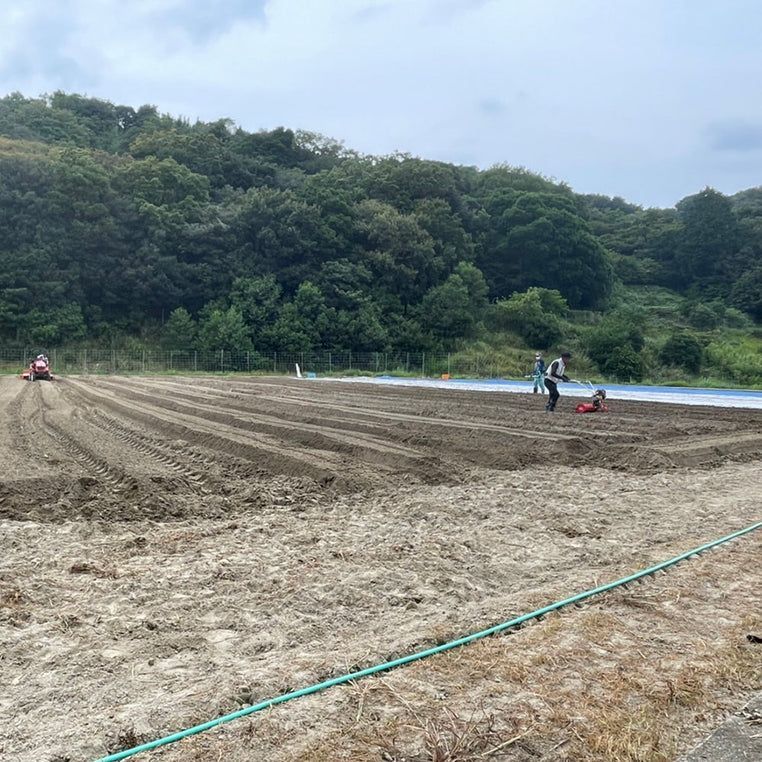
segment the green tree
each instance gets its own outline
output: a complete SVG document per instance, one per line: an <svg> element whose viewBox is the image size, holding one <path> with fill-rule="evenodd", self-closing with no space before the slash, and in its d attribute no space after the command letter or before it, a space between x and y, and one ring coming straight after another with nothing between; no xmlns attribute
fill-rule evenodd
<svg viewBox="0 0 762 762"><path fill-rule="evenodd" d="M686 331L680 331L672 334L667 340L661 350L659 355L661 362L665 365L683 368L691 373L700 373L704 353L702 344L696 335Z"/></svg>
<svg viewBox="0 0 762 762"><path fill-rule="evenodd" d="M706 188L699 193L685 198L678 203L677 207L679 218L683 226L677 250L677 264L680 272L688 283L695 282L700 285L708 285L721 273L724 266L737 251L739 243L739 228L730 199L712 188Z"/></svg>
<svg viewBox="0 0 762 762"><path fill-rule="evenodd" d="M546 349L555 344L562 338L562 326L559 318L568 312L568 306L559 292L533 287L522 293L514 293L509 299L498 301L495 308L498 327L506 328L513 331L523 338L527 345L536 349Z"/></svg>
<svg viewBox="0 0 762 762"><path fill-rule="evenodd" d="M730 299L732 304L751 315L756 321L762 321L762 266L758 266L743 275L736 281L731 290Z"/></svg>
<svg viewBox="0 0 762 762"><path fill-rule="evenodd" d="M262 277L254 278L237 278L234 282L230 297L231 304L240 311L247 326L254 344L258 345L259 339L266 330L277 319L282 297L282 290L273 274Z"/></svg>
<svg viewBox="0 0 762 762"><path fill-rule="evenodd" d="M625 344L614 347L603 364L602 369L605 374L618 380L629 381L638 381L643 378L644 370L644 364L641 355L630 346Z"/></svg>
<svg viewBox="0 0 762 762"><path fill-rule="evenodd" d="M320 346L323 342L323 337L331 334L334 329L336 319L335 310L329 310L326 305L324 296L318 287L306 280L299 287L292 301L285 304L281 307L278 318L272 326L263 332L263 339L273 348L291 351L306 351Z"/></svg>
<svg viewBox="0 0 762 762"><path fill-rule="evenodd" d="M198 331L198 327L191 315L185 308L180 307L173 310L170 314L169 318L162 329L161 341L163 346L168 349L181 350L187 350L194 347Z"/></svg>
<svg viewBox="0 0 762 762"><path fill-rule="evenodd" d="M420 299L420 295L437 283L437 274L434 268L434 243L429 234L421 228L415 216L402 214L389 205L376 201L364 201L358 207L358 231L362 237L364 250L362 263L375 275L377 286L397 295L405 306L413 304Z"/></svg>
<svg viewBox="0 0 762 762"><path fill-rule="evenodd" d="M419 324L438 338L451 340L455 338L473 336L484 315L488 303L487 299L488 287L482 274L473 264L462 262L444 283L429 290L422 300L419 311Z"/></svg>
<svg viewBox="0 0 762 762"><path fill-rule="evenodd" d="M627 352L616 351L627 348L637 355L642 351L645 342L643 325L641 317L635 313L613 314L605 319L598 325L588 331L586 339L586 349L588 354L605 373L613 356L625 358L622 362L632 355Z"/></svg>
<svg viewBox="0 0 762 762"><path fill-rule="evenodd" d="M86 333L86 325L80 305L71 303L51 310L47 310L40 308L34 308L26 314L23 326L22 338L27 341L46 346L59 346L75 342L85 337Z"/></svg>
<svg viewBox="0 0 762 762"><path fill-rule="evenodd" d="M505 196L506 209L494 220L493 231L477 262L487 277L493 296L502 296L511 291L537 286L558 290L573 308L594 308L604 306L612 291L613 271L602 246L590 231L586 222L579 214L573 201L565 195L544 193L524 193Z"/></svg>
<svg viewBox="0 0 762 762"><path fill-rule="evenodd" d="M212 308L202 316L199 327L199 348L208 351L224 350L233 352L252 349L247 326L240 311L235 307L231 307L226 310Z"/></svg>

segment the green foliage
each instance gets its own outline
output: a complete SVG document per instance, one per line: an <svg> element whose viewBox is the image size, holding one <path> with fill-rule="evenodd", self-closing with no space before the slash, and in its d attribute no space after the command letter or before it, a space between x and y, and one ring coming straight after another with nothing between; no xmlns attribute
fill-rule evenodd
<svg viewBox="0 0 762 762"><path fill-rule="evenodd" d="M236 351L247 350L251 348L251 342L248 334L248 330L240 310L235 307L231 307L226 310L218 309L210 309L203 315L200 322L198 343L199 349L208 351L223 350Z"/></svg>
<svg viewBox="0 0 762 762"><path fill-rule="evenodd" d="M71 303L46 311L43 298L40 306L36 306L27 313L23 326L21 337L24 341L47 346L55 346L78 341L86 335L86 327L83 314L80 305Z"/></svg>
<svg viewBox="0 0 762 762"><path fill-rule="evenodd" d="M299 287L292 301L283 305L275 322L264 334L265 342L272 346L291 351L306 351L322 345L322 336L329 333L333 327L332 316L327 307L324 296L318 287L306 280Z"/></svg>
<svg viewBox="0 0 762 762"><path fill-rule="evenodd" d="M747 314L733 307L729 307L725 311L724 318L725 325L730 328L750 330L752 326L752 322Z"/></svg>
<svg viewBox="0 0 762 762"><path fill-rule="evenodd" d="M196 322L185 308L179 307L172 311L166 323L162 328L161 341L163 347L169 349L188 350L195 345L198 329Z"/></svg>
<svg viewBox="0 0 762 762"><path fill-rule="evenodd" d="M604 306L611 293L613 282L613 270L600 243L591 232L572 199L561 193L503 193L500 197L487 199L486 206L492 214L492 230L478 263L490 283L493 295L499 296L535 285L558 290L573 308L599 308Z"/></svg>
<svg viewBox="0 0 762 762"><path fill-rule="evenodd" d="M500 301L495 306L495 319L498 326L515 331L530 347L545 349L558 342L562 336L562 325L559 318L568 312L568 305L558 291L533 287L522 293L514 293L509 299Z"/></svg>
<svg viewBox="0 0 762 762"><path fill-rule="evenodd" d="M577 195L567 186L520 168L500 165L484 171L397 154L383 157L362 157L325 136L282 128L250 134L226 119L192 123L160 114L154 106L128 107L81 95L58 92L38 99L13 93L0 100L0 341L57 344L86 340L125 343L136 337L158 337L167 348L262 349L440 350L483 339L488 324L517 336L533 350L568 341L616 377L637 377L639 361L652 369L665 336L686 325L705 332L715 372L747 377L722 351L722 341L733 329L748 332L762 314L762 190L753 189L728 197L710 189L682 200L676 209L642 209L619 198ZM162 328L167 307L176 307Z"/></svg>
<svg viewBox="0 0 762 762"><path fill-rule="evenodd" d="M706 367L722 378L728 379L735 383L747 386L762 387L762 340L744 336L737 336L726 337L722 340L710 342L705 350L705 361Z"/></svg>
<svg viewBox="0 0 762 762"><path fill-rule="evenodd" d="M256 344L258 338L276 318L281 304L282 289L273 275L256 278L237 278L233 283L230 299L232 306L239 310L248 329L250 336Z"/></svg>
<svg viewBox="0 0 762 762"><path fill-rule="evenodd" d="M731 303L736 307L748 313L758 321L762 321L762 264L740 276L733 286L731 291L730 298Z"/></svg>
<svg viewBox="0 0 762 762"><path fill-rule="evenodd" d="M696 303L690 309L688 315L689 323L695 328L701 330L710 330L716 328L722 323L725 313L725 306L721 304Z"/></svg>
<svg viewBox="0 0 762 762"><path fill-rule="evenodd" d="M621 381L639 381L643 378L644 372L644 364L641 355L628 345L624 344L613 348L601 367L601 370L608 376Z"/></svg>
<svg viewBox="0 0 762 762"><path fill-rule="evenodd" d="M603 372L618 375L622 371L615 373L614 368L620 361L623 369L633 365L632 356L638 356L644 346L645 340L642 316L633 311L627 312L623 311L609 316L598 325L587 332L585 346L588 354Z"/></svg>
<svg viewBox="0 0 762 762"><path fill-rule="evenodd" d="M692 373L698 373L701 368L704 354L702 345L699 339L695 334L685 331L680 331L672 334L665 343L660 352L659 358L663 364L671 366L681 367Z"/></svg>
<svg viewBox="0 0 762 762"><path fill-rule="evenodd" d="M734 214L731 201L724 195L710 188L706 188L699 193L688 197L679 202L677 206L679 218L683 226L677 251L677 266L680 273L689 281L693 280L702 285L707 285L720 272L722 267L737 249L739 241L738 223Z"/></svg>
<svg viewBox="0 0 762 762"><path fill-rule="evenodd" d="M462 262L442 285L431 288L424 297L420 306L420 323L424 330L428 330L439 339L449 339L473 336L487 308L487 297L488 287L482 274L474 265Z"/></svg>

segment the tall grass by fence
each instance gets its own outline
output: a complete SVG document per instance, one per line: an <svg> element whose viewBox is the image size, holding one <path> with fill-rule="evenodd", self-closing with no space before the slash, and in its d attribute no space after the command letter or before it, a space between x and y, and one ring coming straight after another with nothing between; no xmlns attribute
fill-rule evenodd
<svg viewBox="0 0 762 762"><path fill-rule="evenodd" d="M49 356L53 372L61 374L120 374L189 373L194 372L215 373L243 372L256 373L293 374L297 363L303 371L321 374L390 374L426 377L438 377L446 373L455 376L491 378L510 375L509 369L505 367L493 356L472 355L467 358L453 354L417 352L363 352L341 351L285 352L228 351L222 350L209 352L160 350L70 349L50 349ZM26 367L34 355L32 350L0 348L0 370L4 372L19 372Z"/></svg>

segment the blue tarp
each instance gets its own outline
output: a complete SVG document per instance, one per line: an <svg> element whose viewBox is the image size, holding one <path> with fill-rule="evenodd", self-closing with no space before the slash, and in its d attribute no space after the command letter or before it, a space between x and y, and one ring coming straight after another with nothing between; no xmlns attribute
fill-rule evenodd
<svg viewBox="0 0 762 762"><path fill-rule="evenodd" d="M762 391L739 389L713 389L705 388L593 383L594 387L605 387L609 400L635 400L683 404L762 409ZM451 379L446 381L437 379L416 379L387 376L378 377L348 377L340 380L350 383L355 382L451 389L456 388L478 391L499 391L519 393L532 393L532 382L500 379ZM576 397L589 397L591 393L589 387L572 383L560 385L561 394Z"/></svg>

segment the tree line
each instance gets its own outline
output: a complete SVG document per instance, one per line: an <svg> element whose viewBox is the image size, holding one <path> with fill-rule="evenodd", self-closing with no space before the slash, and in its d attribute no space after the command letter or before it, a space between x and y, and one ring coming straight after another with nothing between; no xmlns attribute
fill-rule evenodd
<svg viewBox="0 0 762 762"><path fill-rule="evenodd" d="M49 346L96 340L117 345L131 337L176 348L286 350L326 348L374 351L444 349L500 326L519 327L528 344L542 349L557 340L557 321L568 310L605 311L618 284L662 285L693 297L697 305L719 301L762 319L762 188L727 196L709 188L686 198L671 209L643 209L617 198L576 194L566 185L506 164L482 170L402 155L365 157L324 136L285 128L249 133L227 120L193 123L162 114L152 105L135 108L59 91L41 99L12 94L0 100L0 340Z"/></svg>

